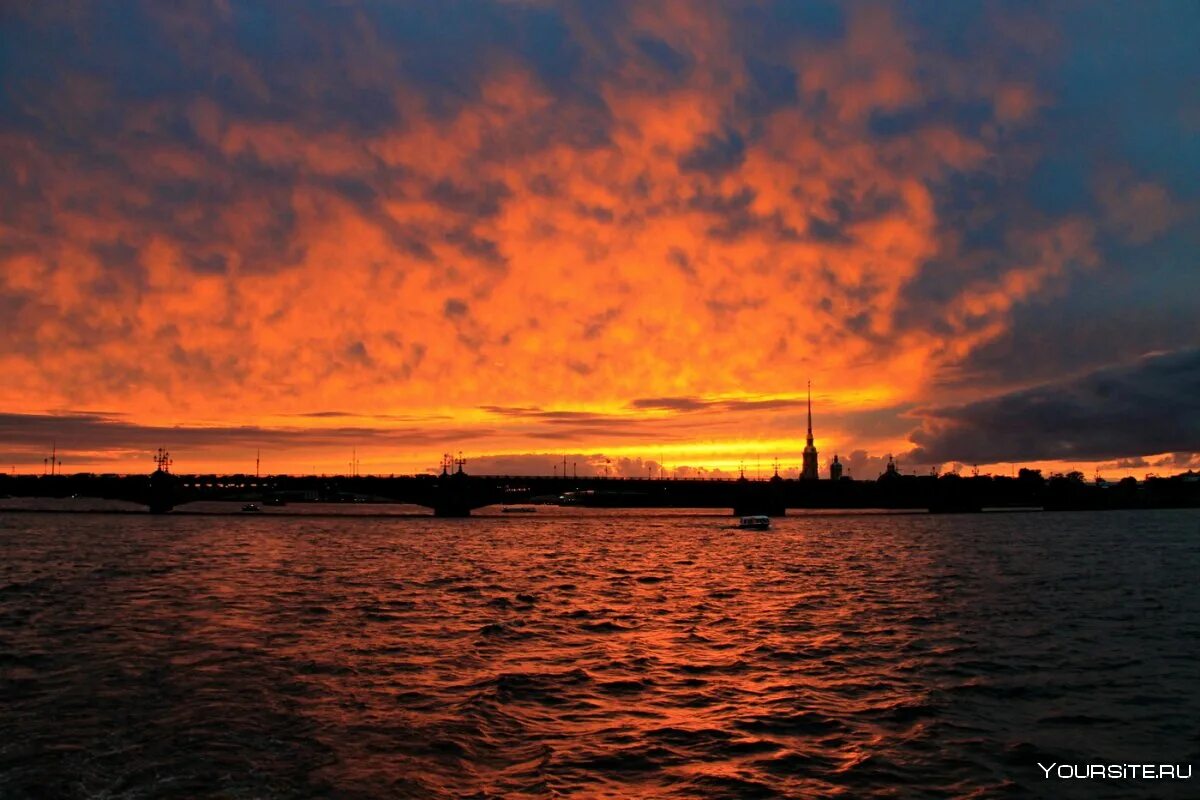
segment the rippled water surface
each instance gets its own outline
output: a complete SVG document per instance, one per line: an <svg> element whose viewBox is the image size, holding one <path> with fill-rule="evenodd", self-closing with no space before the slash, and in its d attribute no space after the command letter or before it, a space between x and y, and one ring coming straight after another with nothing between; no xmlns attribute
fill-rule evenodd
<svg viewBox="0 0 1200 800"><path fill-rule="evenodd" d="M1200 511L1140 513L788 517L766 533L737 532L727 518L694 515L498 516L465 520L0 514L0 797L712 797L1200 797L1200 781L1047 781L1036 763L1200 763Z"/></svg>

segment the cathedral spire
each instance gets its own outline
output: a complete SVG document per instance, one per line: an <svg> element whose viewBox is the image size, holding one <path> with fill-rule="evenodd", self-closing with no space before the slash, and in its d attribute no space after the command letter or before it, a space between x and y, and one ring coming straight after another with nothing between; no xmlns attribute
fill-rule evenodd
<svg viewBox="0 0 1200 800"><path fill-rule="evenodd" d="M811 446L813 440L812 421L812 411L811 388L811 380L808 380L808 397L807 401L808 415L807 436L808 442Z"/></svg>
<svg viewBox="0 0 1200 800"><path fill-rule="evenodd" d="M806 480L818 480L818 453L814 445L814 439L812 425L811 379L808 384L807 406L808 420L806 444L803 450L803 459L800 477Z"/></svg>

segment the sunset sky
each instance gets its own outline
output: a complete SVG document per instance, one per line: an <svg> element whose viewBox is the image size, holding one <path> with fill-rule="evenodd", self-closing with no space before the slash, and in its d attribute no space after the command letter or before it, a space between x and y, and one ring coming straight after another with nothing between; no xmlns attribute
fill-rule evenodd
<svg viewBox="0 0 1200 800"><path fill-rule="evenodd" d="M67 471L149 472L161 444L182 471L251 471L260 448L264 472L344 472L356 448L361 472L424 472L446 451L464 451L470 472L549 471L565 457L582 472L676 469L768 472L775 457L794 475L805 435L805 386L812 381L821 472L836 451L855 477L874 478L891 452L906 471L961 465L1004 474L1022 465L1119 475L1169 474L1200 466L1200 4L1140 3L509 2L215 2L7 3L0 12L0 471L38 472L54 444Z"/></svg>

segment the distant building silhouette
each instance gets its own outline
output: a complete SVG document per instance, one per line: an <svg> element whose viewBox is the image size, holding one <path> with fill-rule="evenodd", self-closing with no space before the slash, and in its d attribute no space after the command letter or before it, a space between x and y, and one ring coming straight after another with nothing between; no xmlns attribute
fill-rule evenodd
<svg viewBox="0 0 1200 800"><path fill-rule="evenodd" d="M830 481L837 481L841 479L843 470L842 464L840 462L837 454L835 454L829 468L830 476Z"/></svg>
<svg viewBox="0 0 1200 800"><path fill-rule="evenodd" d="M893 456L889 454L885 472L880 476L879 480L894 480L899 478L900 476L897 465L894 461Z"/></svg>
<svg viewBox="0 0 1200 800"><path fill-rule="evenodd" d="M800 480L818 480L818 452L814 445L812 423L811 380L808 389L808 423L806 445L803 450L803 459Z"/></svg>

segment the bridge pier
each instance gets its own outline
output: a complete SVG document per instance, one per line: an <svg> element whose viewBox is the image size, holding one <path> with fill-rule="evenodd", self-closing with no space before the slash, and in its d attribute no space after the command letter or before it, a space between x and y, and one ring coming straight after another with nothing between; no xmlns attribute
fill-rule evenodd
<svg viewBox="0 0 1200 800"><path fill-rule="evenodd" d="M449 462L444 466L443 473L435 488L432 505L435 517L452 518L470 517L472 508L481 505L473 495L473 486L463 468L464 461L460 458L454 461L458 467L456 472L449 474L447 470Z"/></svg>
<svg viewBox="0 0 1200 800"><path fill-rule="evenodd" d="M734 495L733 515L738 516L765 515L775 517L786 516L786 504L779 486L779 480L763 483L749 482L742 477L737 484L737 490Z"/></svg>
<svg viewBox="0 0 1200 800"><path fill-rule="evenodd" d="M451 498L450 500L439 502L433 506L434 516L445 518L462 518L471 516L471 507L457 498Z"/></svg>
<svg viewBox="0 0 1200 800"><path fill-rule="evenodd" d="M166 514L173 510L178 494L178 489L175 478L160 465L160 468L150 475L145 501L151 514Z"/></svg>

